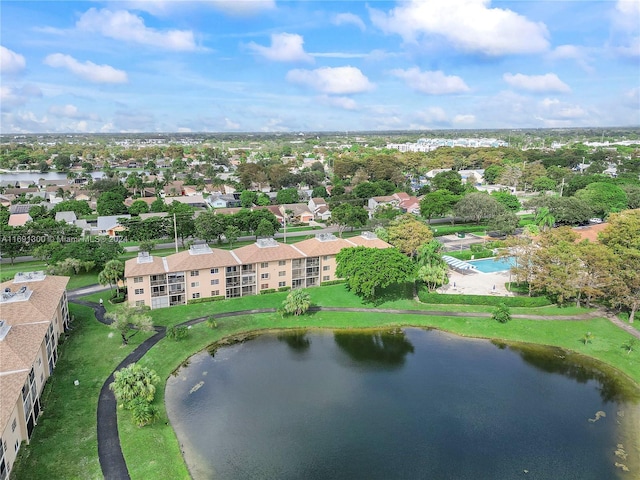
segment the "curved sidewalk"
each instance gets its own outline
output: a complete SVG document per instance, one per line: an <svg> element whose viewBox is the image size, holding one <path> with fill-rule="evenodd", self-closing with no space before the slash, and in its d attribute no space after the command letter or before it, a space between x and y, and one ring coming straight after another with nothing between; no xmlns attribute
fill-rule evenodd
<svg viewBox="0 0 640 480"><path fill-rule="evenodd" d="M164 337L166 332L164 327L155 327L157 333L144 341L119 364L105 381L100 392L97 411L97 427L98 455L103 475L106 480L130 480L128 469L122 452L117 425L117 402L114 395L108 387L114 380L114 373L118 370L141 359L149 350ZM492 313L484 312L461 312L422 310L411 310L368 308L330 307L313 307L308 310L314 312L322 311L333 312L371 312L393 314L403 314L433 316L468 317L490 317ZM595 311L591 313L571 316L515 315L511 318L523 318L535 320L562 320L566 321L591 319L603 316L619 327L640 339L640 331L601 311ZM96 303L76 299L80 294L75 292L71 297L73 302L93 309L97 320L106 325L110 323L104 316L106 308ZM215 314L217 318L222 318L263 313L276 313L276 308L266 308L219 313ZM194 325L205 321L207 317L200 317L179 324L187 326Z"/></svg>

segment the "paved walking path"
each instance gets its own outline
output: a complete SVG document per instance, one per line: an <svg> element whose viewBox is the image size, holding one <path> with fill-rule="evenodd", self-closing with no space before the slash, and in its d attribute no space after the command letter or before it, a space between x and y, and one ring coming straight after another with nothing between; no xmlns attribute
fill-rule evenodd
<svg viewBox="0 0 640 480"><path fill-rule="evenodd" d="M105 381L100 392L97 411L97 422L98 454L103 475L106 480L129 480L130 478L126 463L122 451L118 432L117 419L117 402L114 395L108 387L114 380L114 373L118 370L141 359L149 350L165 336L165 327L155 327L156 334L144 341L119 364ZM410 310L375 308L319 307L312 307L309 311L346 312L373 312L380 313L459 317L490 317L492 313L484 312L461 312L426 310ZM602 310L598 310L585 314L571 316L529 315L512 315L512 318L521 318L537 320L562 320L569 321L605 317L617 326L640 339L640 331L621 321L616 317ZM97 291L108 290L95 285L69 292L69 298L75 303L93 308L97 321L107 325L111 322L105 318L105 308L97 303L77 299L82 295L93 293ZM276 312L275 308L266 308L231 312L217 313L215 318L225 318L245 315ZM201 317L184 322L180 325L190 326L203 322L208 317Z"/></svg>

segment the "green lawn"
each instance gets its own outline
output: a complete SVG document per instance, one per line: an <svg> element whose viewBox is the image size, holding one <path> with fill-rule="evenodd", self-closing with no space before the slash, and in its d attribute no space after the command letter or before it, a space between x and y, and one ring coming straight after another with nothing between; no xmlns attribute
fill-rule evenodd
<svg viewBox="0 0 640 480"><path fill-rule="evenodd" d="M461 335L551 345L587 355L617 368L613 375L625 375L640 385L640 348L628 355L622 347L631 337L604 319L573 321L546 320L542 321L515 319L506 324L499 324L489 318L405 315L371 312L315 312L302 317L282 317L275 313L218 318L218 328L209 330L204 323L194 326L186 339L179 341L163 339L140 361L156 370L163 381L158 387L155 403L162 415L155 424L142 428L134 427L129 411L119 415L118 423L123 450L132 479L166 478L188 479L189 475L182 459L177 439L167 420L164 404L165 379L189 356L224 338L259 331L290 328L382 328L397 326L433 327ZM98 394L102 384L117 364L146 337L144 333L133 337L131 346L124 348L109 328L96 322L90 310L73 304L70 309L76 318L71 336L61 347L61 355L55 374L47 385L43 398L44 412L34 433L31 445L22 447L20 459L14 471L14 479L62 478L67 479L101 478L97 454L95 417ZM406 287L387 292L380 305L365 304L342 285L309 289L313 304L325 306L367 307L468 312L491 312L493 306L423 305L403 296L411 291ZM171 325L221 312L263 308L277 308L286 296L286 292L151 311L155 325ZM570 315L585 313L585 309L547 307L536 308L512 308L511 313L555 315ZM586 332L593 333L593 342L585 345L583 339ZM104 293L83 298L97 302ZM77 388L73 384L74 379L81 381ZM115 307L105 303L108 311Z"/></svg>
<svg viewBox="0 0 640 480"><path fill-rule="evenodd" d="M53 375L47 382L41 401L43 410L29 445L23 444L19 453L19 459L12 473L12 478L33 480L68 479L94 479L102 478L97 452L96 411L99 393L104 382L121 360L146 338L145 333L135 336L128 347L122 348L119 336L113 334L112 330L96 321L91 309L70 303L70 312L74 319L70 336L59 348L59 359ZM78 386L74 386L74 380L80 381Z"/></svg>

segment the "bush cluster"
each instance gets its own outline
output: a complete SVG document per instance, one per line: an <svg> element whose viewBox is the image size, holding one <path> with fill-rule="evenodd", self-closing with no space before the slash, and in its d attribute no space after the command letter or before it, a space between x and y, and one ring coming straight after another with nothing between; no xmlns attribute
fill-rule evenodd
<svg viewBox="0 0 640 480"><path fill-rule="evenodd" d="M225 300L225 296L219 295L221 296L206 297L195 299L188 299L187 304L194 304L211 302Z"/></svg>

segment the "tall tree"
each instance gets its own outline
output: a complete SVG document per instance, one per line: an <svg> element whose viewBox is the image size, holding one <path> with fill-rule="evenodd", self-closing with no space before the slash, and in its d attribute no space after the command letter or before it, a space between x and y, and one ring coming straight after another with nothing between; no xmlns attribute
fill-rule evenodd
<svg viewBox="0 0 640 480"><path fill-rule="evenodd" d="M116 192L109 191L101 194L100 195L97 200L97 211L99 215L107 216L111 215L126 214L128 210L124 204L124 196Z"/></svg>
<svg viewBox="0 0 640 480"><path fill-rule="evenodd" d="M433 239L433 234L430 228L424 223L411 214L404 214L391 222L387 228L388 242L396 247L404 254L414 257L419 247L423 244L428 242Z"/></svg>
<svg viewBox="0 0 640 480"><path fill-rule="evenodd" d="M121 336L123 346L128 344L129 340L138 333L142 331L148 332L153 330L152 318L147 314L147 310L143 307L136 307L132 306L127 303L122 303L113 311L104 316L112 321L110 327L117 331Z"/></svg>
<svg viewBox="0 0 640 480"><path fill-rule="evenodd" d="M368 215L366 211L363 207L350 204L345 202L340 204L332 209L331 214L331 223L337 225L340 238L346 227L357 228L364 226L368 219Z"/></svg>
<svg viewBox="0 0 640 480"><path fill-rule="evenodd" d="M114 259L107 262L102 270L98 275L98 282L102 285L109 285L110 289L113 289L114 284L119 290L119 282L124 279L124 274L125 266L123 262L116 259Z"/></svg>
<svg viewBox="0 0 640 480"><path fill-rule="evenodd" d="M418 249L416 260L418 266L417 270L416 279L423 282L430 291L436 289L449 281L447 276L448 268L441 255L442 244L435 239L421 245Z"/></svg>
<svg viewBox="0 0 640 480"><path fill-rule="evenodd" d="M338 277L346 279L348 288L367 301L374 301L377 289L387 287L393 284L401 283L414 278L415 270L415 263L408 257L395 248L379 249L359 246L358 247L342 249L336 256L337 266L336 273Z"/></svg>
<svg viewBox="0 0 640 480"><path fill-rule="evenodd" d="M423 217L426 217L429 223L433 216L442 217L451 212L460 197L452 193L448 190L436 190L436 191L425 194L420 202L420 212Z"/></svg>
<svg viewBox="0 0 640 480"><path fill-rule="evenodd" d="M455 214L467 220L472 220L479 224L483 220L489 220L504 211L504 207L493 197L486 193L478 192L473 192L464 196L455 206Z"/></svg>

